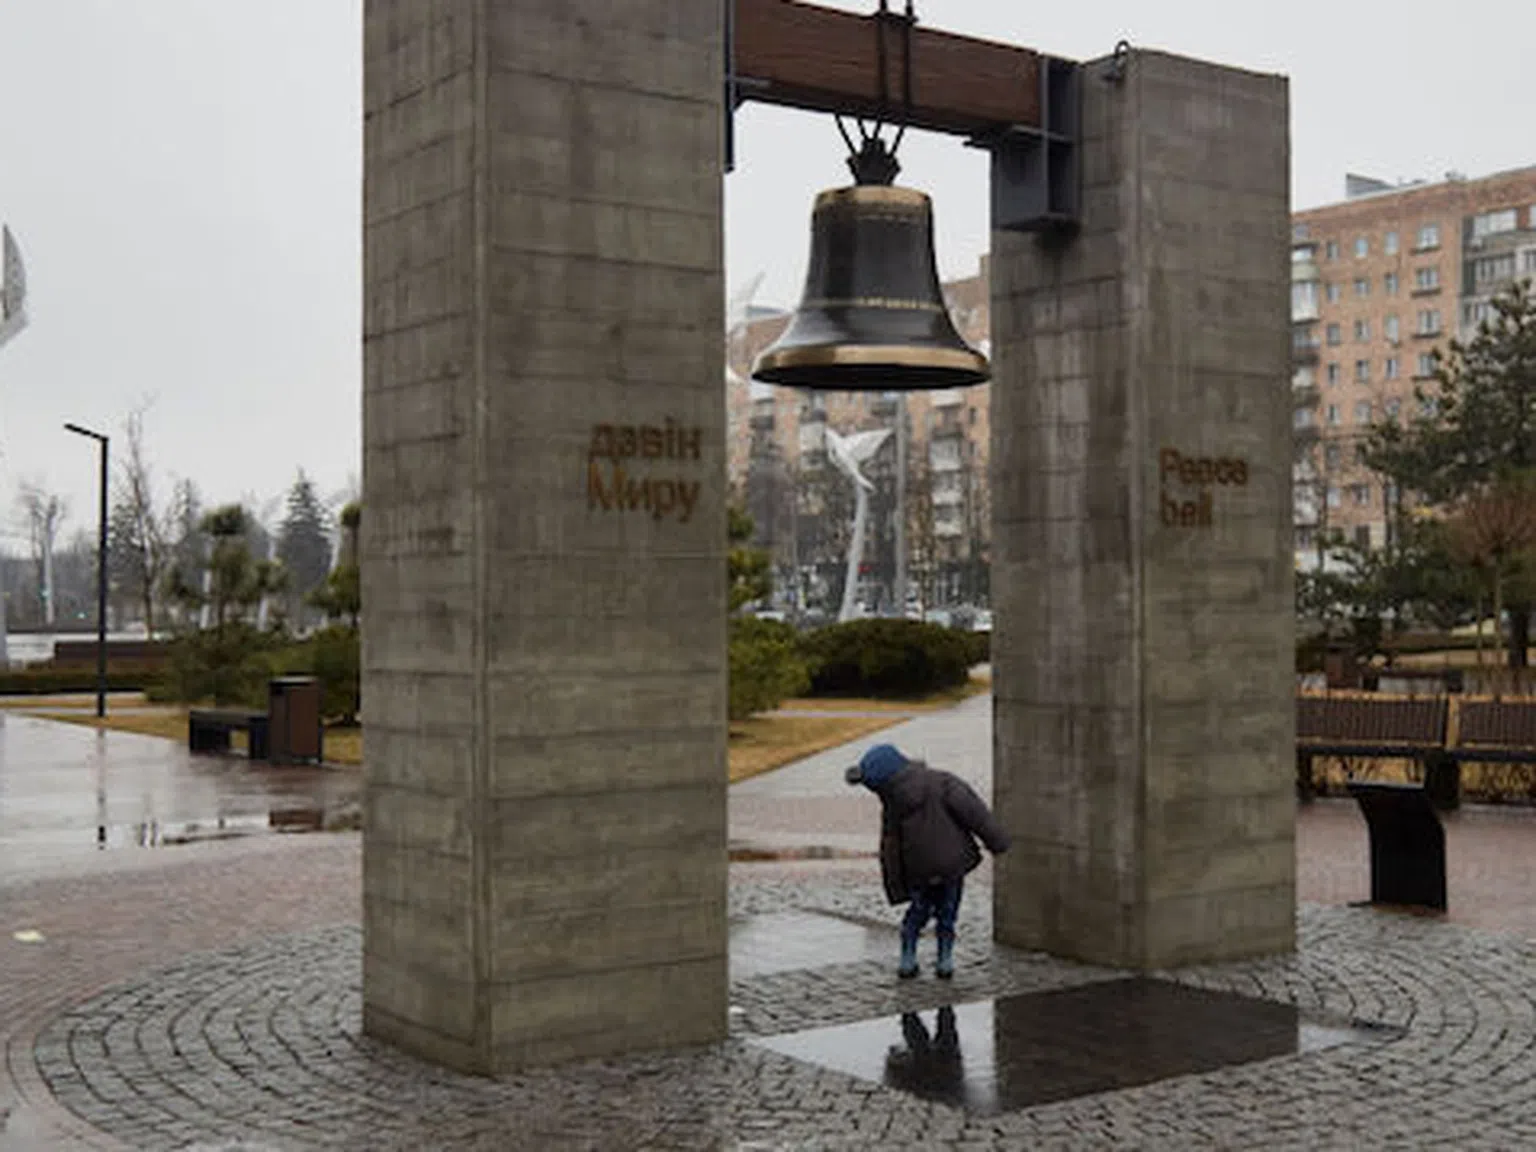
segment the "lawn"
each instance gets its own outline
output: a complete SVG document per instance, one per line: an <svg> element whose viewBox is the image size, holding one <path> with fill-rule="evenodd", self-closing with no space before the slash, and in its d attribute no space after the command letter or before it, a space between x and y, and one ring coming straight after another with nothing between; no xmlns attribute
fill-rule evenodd
<svg viewBox="0 0 1536 1152"><path fill-rule="evenodd" d="M831 716L823 717L786 717L767 714L731 724L728 751L730 781L734 783L766 772L822 751L863 737L900 722L903 718L900 714L884 717Z"/></svg>
<svg viewBox="0 0 1536 1152"><path fill-rule="evenodd" d="M187 737L187 709L183 707L145 708L139 711L112 713L109 705L109 715L101 721L94 714L71 711L56 711L45 708L27 709L28 714L50 720L168 739L185 744ZM362 741L360 728L327 728L325 736L325 755L327 762L346 765L361 764ZM232 733L232 743L235 748L244 750L245 734Z"/></svg>
<svg viewBox="0 0 1536 1152"><path fill-rule="evenodd" d="M907 715L950 707L989 688L986 679L974 678L964 687L914 701L890 701L867 699L801 699L784 702L784 710L826 712L825 717L764 714L731 724L728 747L729 779L735 783L825 750L861 738L901 722ZM94 702L94 697L69 696L0 699L0 707L19 709L43 719L186 742L188 709L180 706L150 707L140 698L111 699L106 720L98 720L91 712L59 710L64 707L79 708ZM326 761L341 765L361 765L363 736L361 728L330 728L325 737ZM243 748L243 733L233 737L235 747ZM111 711L114 706L134 711ZM877 715L851 715L847 713L873 713Z"/></svg>
<svg viewBox="0 0 1536 1152"><path fill-rule="evenodd" d="M908 700L825 697L788 699L782 703L781 709L786 711L916 713L939 711L956 705L971 697L991 690L991 678L973 675L965 686L941 691L926 697Z"/></svg>

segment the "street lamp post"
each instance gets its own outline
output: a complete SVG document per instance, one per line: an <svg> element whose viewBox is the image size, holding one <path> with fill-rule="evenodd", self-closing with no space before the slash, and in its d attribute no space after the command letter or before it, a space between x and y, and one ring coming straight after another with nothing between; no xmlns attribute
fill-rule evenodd
<svg viewBox="0 0 1536 1152"><path fill-rule="evenodd" d="M97 582L98 617L97 624L98 651L97 656L97 718L104 718L106 714L107 672L107 636L108 542L108 519L109 437L73 423L65 423L66 430L96 440L100 447L98 567Z"/></svg>

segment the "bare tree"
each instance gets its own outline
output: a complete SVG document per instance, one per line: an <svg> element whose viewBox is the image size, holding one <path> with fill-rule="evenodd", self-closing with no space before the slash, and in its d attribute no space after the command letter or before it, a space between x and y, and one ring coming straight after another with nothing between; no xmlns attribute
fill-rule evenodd
<svg viewBox="0 0 1536 1152"><path fill-rule="evenodd" d="M127 447L119 465L117 492L121 561L126 576L140 596L147 636L154 637L156 604L172 556L170 513L160 507L155 498L152 473L143 444L143 415L147 405L141 405L127 416L125 426Z"/></svg>
<svg viewBox="0 0 1536 1152"><path fill-rule="evenodd" d="M1513 566L1536 545L1536 478L1530 473L1521 473L1498 481L1466 499L1450 520L1453 555L1486 574L1489 580L1497 645L1502 643L1502 621L1506 583ZM1481 631L1478 627L1478 663L1482 662Z"/></svg>
<svg viewBox="0 0 1536 1152"><path fill-rule="evenodd" d="M42 622L51 625L56 620L53 591L53 556L61 526L67 514L67 503L62 497L46 490L41 481L23 481L20 487L18 498L38 575Z"/></svg>

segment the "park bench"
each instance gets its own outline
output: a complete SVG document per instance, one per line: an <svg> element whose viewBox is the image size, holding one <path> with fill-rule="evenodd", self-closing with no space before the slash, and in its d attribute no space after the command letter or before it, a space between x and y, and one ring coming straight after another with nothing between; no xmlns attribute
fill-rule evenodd
<svg viewBox="0 0 1536 1152"><path fill-rule="evenodd" d="M1431 764L1438 768L1445 749L1449 703L1446 697L1398 699L1354 695L1348 696L1297 696L1296 701L1296 764L1298 796L1307 801L1316 794L1314 763L1318 757L1412 759L1425 764L1427 780Z"/></svg>
<svg viewBox="0 0 1536 1152"><path fill-rule="evenodd" d="M1452 790L1449 798L1452 807L1460 800L1460 765L1464 763L1523 765L1536 764L1536 700L1496 700L1462 700L1456 710L1456 721L1445 755L1450 776L1446 786Z"/></svg>
<svg viewBox="0 0 1536 1152"><path fill-rule="evenodd" d="M268 758L270 723L268 713L254 710L227 708L195 708L189 711L189 750L194 753L227 753L231 746L231 733L242 730L248 734L248 753L251 760L264 760Z"/></svg>

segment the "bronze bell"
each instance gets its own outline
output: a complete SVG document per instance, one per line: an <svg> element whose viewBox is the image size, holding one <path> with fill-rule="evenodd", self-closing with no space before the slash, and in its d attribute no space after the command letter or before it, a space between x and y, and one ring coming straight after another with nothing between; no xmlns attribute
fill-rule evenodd
<svg viewBox="0 0 1536 1152"><path fill-rule="evenodd" d="M820 193L814 206L811 250L803 299L785 333L753 363L752 378L770 383L821 390L907 390L951 388L984 382L991 377L988 359L968 346L956 330L943 300L934 251L931 201L927 195L909 188L862 183Z"/></svg>

